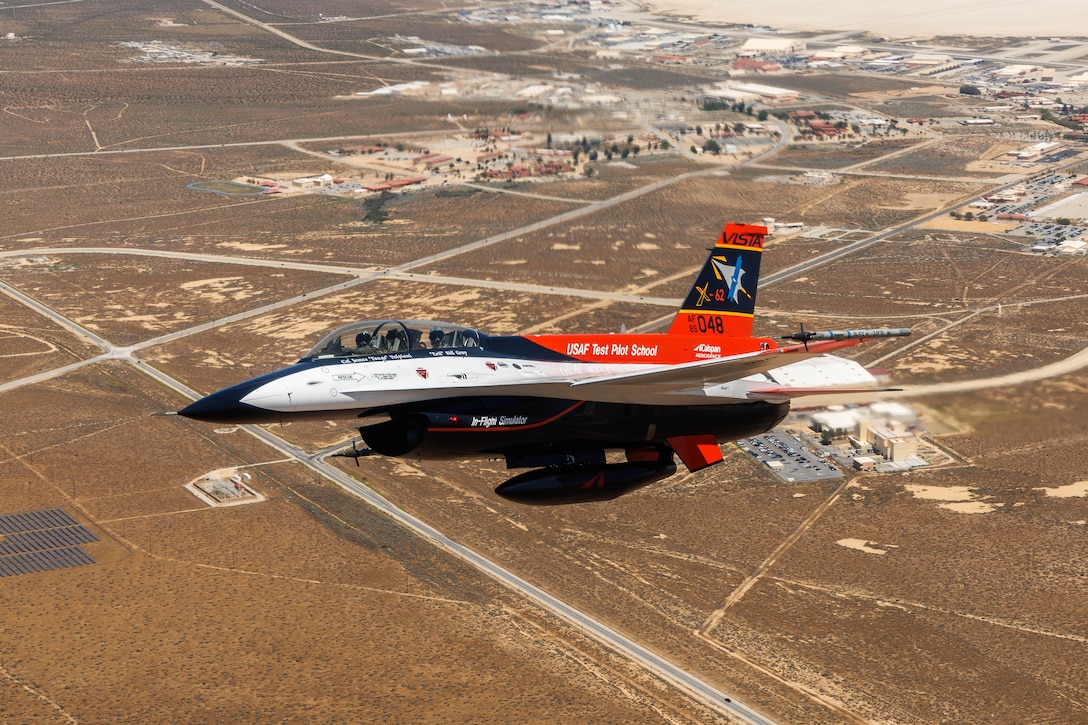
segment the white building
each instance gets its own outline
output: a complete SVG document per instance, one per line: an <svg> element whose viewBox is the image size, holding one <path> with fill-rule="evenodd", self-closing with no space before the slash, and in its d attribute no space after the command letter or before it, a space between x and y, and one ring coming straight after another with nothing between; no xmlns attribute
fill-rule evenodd
<svg viewBox="0 0 1088 725"><path fill-rule="evenodd" d="M793 90L774 87L761 84L750 83L730 82L725 86L733 90L756 95L761 99L767 102L785 102L799 100L800 96L799 92Z"/></svg>
<svg viewBox="0 0 1088 725"><path fill-rule="evenodd" d="M748 57L761 56L773 56L778 57L798 54L804 52L806 47L804 41L790 38L749 38L738 51L739 55Z"/></svg>
<svg viewBox="0 0 1088 725"><path fill-rule="evenodd" d="M953 60L952 56L943 54L932 54L918 53L907 58L907 62L911 65L942 65L950 62Z"/></svg>

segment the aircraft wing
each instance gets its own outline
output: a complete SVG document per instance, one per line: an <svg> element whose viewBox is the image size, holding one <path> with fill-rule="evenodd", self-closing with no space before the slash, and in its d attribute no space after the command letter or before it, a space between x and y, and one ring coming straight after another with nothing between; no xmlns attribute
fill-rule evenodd
<svg viewBox="0 0 1088 725"><path fill-rule="evenodd" d="M659 395L663 393L688 393L714 386L721 386L741 379L859 343L861 339L833 340L786 347L668 366L649 366L648 369L581 380L571 383L571 387L587 400L609 400L628 397L624 392L640 391L642 395ZM769 397L781 397L785 389L780 386L772 386L777 394Z"/></svg>

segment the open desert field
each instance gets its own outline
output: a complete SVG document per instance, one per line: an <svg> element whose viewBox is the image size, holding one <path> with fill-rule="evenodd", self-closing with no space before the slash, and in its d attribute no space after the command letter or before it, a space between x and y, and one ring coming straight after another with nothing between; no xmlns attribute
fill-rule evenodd
<svg viewBox="0 0 1088 725"><path fill-rule="evenodd" d="M768 216L818 226L878 230L907 221L973 190L969 184L889 179L844 179L841 184L823 187L766 183L744 178L708 176L680 182L634 200L593 213L590 219L542 230L474 253L468 253L426 268L429 272L451 276L471 276L474 269L489 268L496 259L536 261L535 265L511 264L505 278L575 288L624 289L621 285L639 287L668 277L667 283L654 290L655 295L680 297L690 288L690 275L677 275L678 271L696 268L703 260L705 247L713 243L723 222ZM772 240L760 266L765 274L805 260L811 253L802 243L776 248ZM722 220L723 199L727 202L729 218Z"/></svg>
<svg viewBox="0 0 1088 725"><path fill-rule="evenodd" d="M99 351L88 341L71 335L54 324L31 312L22 305L6 295L0 295L0 354L3 364L0 370L0 383L22 378L91 357Z"/></svg>
<svg viewBox="0 0 1088 725"><path fill-rule="evenodd" d="M736 448L719 473L679 476L613 503L550 509L513 508L481 492L480 477L502 480L502 472L486 466L392 465L367 461L361 473L390 497L430 520L437 520L517 570L548 578L606 619L654 633L655 642L732 682L737 661L759 661L785 681L826 694L865 720L901 722L983 721L996 712L1060 721L1078 718L1079 707L1066 698L1082 689L1075 661L1084 641L1077 624L1083 621L1083 557L1078 546L1088 509L1083 498L1062 495L1084 476L1077 452L1086 440L1070 415L1088 394L1083 375L1054 380L1037 389L992 396L958 396L926 402L957 420L963 431L938 439L971 463L901 476L857 476L844 488L778 483ZM564 552L569 561L542 561L532 553L541 547ZM793 712L791 720L820 721L818 710ZM743 598L728 601L748 576L755 580ZM792 532L805 532L792 546L772 552ZM1044 478L1038 475L1039 455L1055 465ZM972 698L949 697L949 693L969 686ZM831 499L835 502L822 515L817 508ZM1049 691L1038 706L1024 704ZM867 550L857 550L852 541L868 542ZM908 688L887 686L891 681L911 683ZM853 672L847 683L838 673Z"/></svg>
<svg viewBox="0 0 1088 725"><path fill-rule="evenodd" d="M961 177L993 177L1008 173L1008 169L1003 170L999 168L979 170L971 165L985 156L994 145L994 140L989 135L969 132L950 132L938 145L921 150L905 154L883 161L879 161L866 168L873 171L902 174L916 174Z"/></svg>
<svg viewBox="0 0 1088 725"><path fill-rule="evenodd" d="M686 66L635 54L598 58L590 43L637 17L626 4L558 20L527 4L167 0L159 3L85 1L7 9L0 30L0 281L18 293L0 293L0 517L61 508L90 534L80 566L0 577L0 723L383 722L801 723L1078 722L1088 719L1084 535L1088 512L1085 423L1086 255L1028 255L1010 227L951 224L948 212L1007 181L1016 168L978 165L1037 131L1033 124L991 131L934 123L912 136L790 145L787 129L772 117L757 159L708 157L668 125L747 121L756 110L702 111L704 88L725 80L723 55L744 38L729 28ZM358 434L351 421L313 421L254 427L201 423L171 414L192 398L293 363L329 330L363 319L444 319L498 335L663 330L726 221L758 223L768 217L806 227L776 229L766 240L754 334L775 337L796 331L911 326L912 337L875 340L841 354L885 371L947 462L892 475L846 471L841 479L786 482L734 443L723 443L724 465L678 474L613 501L551 508L517 505L492 492L512 474L503 461L324 456ZM777 75L771 84L802 91L801 107L942 119L971 114L943 85L840 70ZM606 144L655 134L670 145L533 179L488 177L474 160L459 171L427 168L424 152L501 146L562 158L549 139L585 136ZM358 193L318 186L234 197L188 187L254 177L288 179L325 174L350 180ZM214 507L185 485L231 479L258 495ZM402 166L385 166L372 151L338 157L329 150L374 144L397 150ZM806 169L842 172L826 187L786 182ZM358 186L427 176L381 197ZM670 667L717 693L693 695ZM601 626L560 611L533 586ZM23 540L0 528L0 548ZM767 719L745 719L737 700ZM418 80L429 93L395 90Z"/></svg>
<svg viewBox="0 0 1088 725"><path fill-rule="evenodd" d="M62 254L50 257L48 262L0 269L0 278L21 291L45 303L87 329L118 343L129 344L279 300L301 295L345 281L344 275L262 267L175 260L170 258L124 255Z"/></svg>
<svg viewBox="0 0 1088 725"><path fill-rule="evenodd" d="M815 143L794 146L787 150L776 155L773 160L774 166L794 166L809 169L825 169L832 170L878 159L890 153L900 152L920 143L919 139L891 138L852 144L837 144Z"/></svg>
<svg viewBox="0 0 1088 725"><path fill-rule="evenodd" d="M239 430L212 433L181 419L153 419L151 415L179 401L127 366L108 364L3 397L8 414L1 423L0 486L5 512L62 507L95 531L101 540L86 547L95 565L3 580L6 619L15 626L0 631L5 686L0 697L1 719L20 722L32 717L119 722L265 721L289 719L400 722L403 718L502 723L511 706L533 719L594 717L606 722L654 721L678 706L650 683L611 703L609 676L627 665L585 641L574 647L549 624L491 581L389 522ZM223 466L242 466L268 501L229 508L210 508L181 487L192 478Z"/></svg>

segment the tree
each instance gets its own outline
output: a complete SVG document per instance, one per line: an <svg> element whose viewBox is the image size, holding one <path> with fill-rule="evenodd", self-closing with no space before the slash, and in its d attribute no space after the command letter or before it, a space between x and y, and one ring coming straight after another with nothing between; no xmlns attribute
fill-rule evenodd
<svg viewBox="0 0 1088 725"><path fill-rule="evenodd" d="M382 190L379 195L367 198L363 203L363 219L369 222L379 224L383 223L387 219L388 214L383 207L393 196L390 192Z"/></svg>
<svg viewBox="0 0 1088 725"><path fill-rule="evenodd" d="M701 125L697 125L695 130L696 134L696 135L701 136L703 135L703 129Z"/></svg>
<svg viewBox="0 0 1088 725"><path fill-rule="evenodd" d="M757 117L759 121L767 121L769 114L766 109L761 109L759 112Z"/></svg>
<svg viewBox="0 0 1088 725"><path fill-rule="evenodd" d="M549 132L546 137L546 148L551 149L552 147L553 137L552 139L552 134Z"/></svg>
<svg viewBox="0 0 1088 725"><path fill-rule="evenodd" d="M721 154L721 147L719 143L713 139L708 139L703 145L703 151L707 153L712 153L716 155Z"/></svg>
<svg viewBox="0 0 1088 725"><path fill-rule="evenodd" d="M959 90L959 93L965 95L981 95L981 90L976 86L968 84L962 84Z"/></svg>

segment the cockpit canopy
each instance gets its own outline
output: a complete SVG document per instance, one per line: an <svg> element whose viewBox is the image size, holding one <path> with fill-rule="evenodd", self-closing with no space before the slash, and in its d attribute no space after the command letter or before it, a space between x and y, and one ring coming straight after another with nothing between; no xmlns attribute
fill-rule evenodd
<svg viewBox="0 0 1088 725"><path fill-rule="evenodd" d="M327 358L384 355L427 349L458 348L477 348L487 336L475 330L450 323L422 320L373 320L354 323L340 328L327 335L303 357L303 361Z"/></svg>

